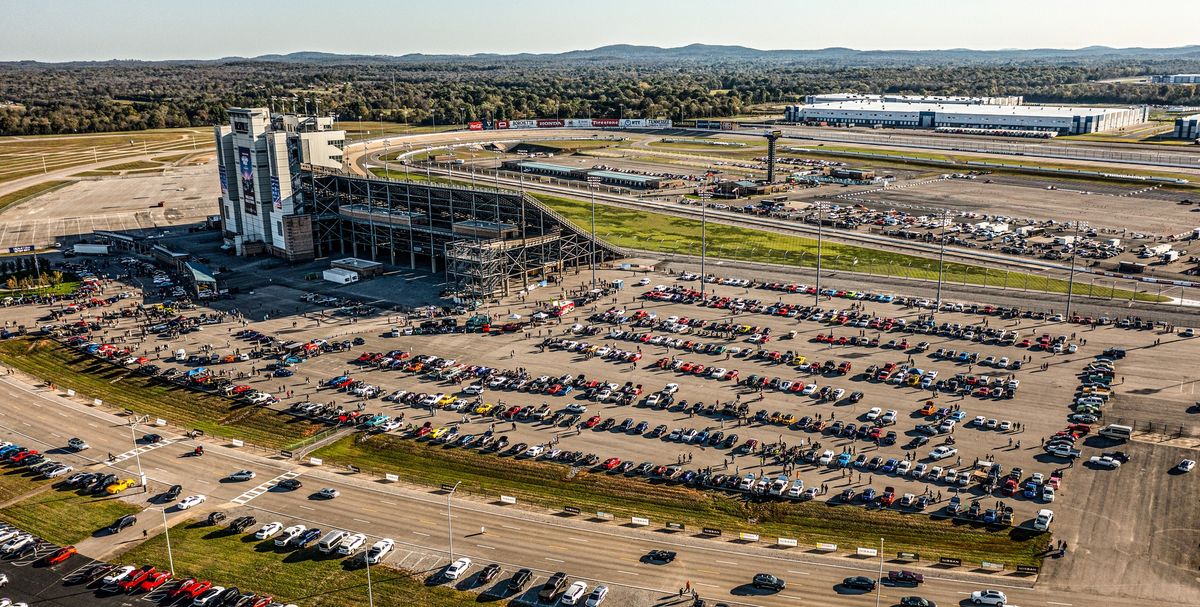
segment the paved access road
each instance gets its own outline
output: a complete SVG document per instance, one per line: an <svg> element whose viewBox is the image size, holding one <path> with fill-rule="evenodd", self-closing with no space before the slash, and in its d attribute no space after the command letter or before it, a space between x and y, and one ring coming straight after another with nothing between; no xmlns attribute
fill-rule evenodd
<svg viewBox="0 0 1200 607"><path fill-rule="evenodd" d="M81 455L103 459L108 451L118 455L118 467L135 477L137 458L152 481L150 497L167 484L183 483L185 492L208 494L207 509L222 509L233 515L251 511L261 520L299 521L324 528L339 527L397 539L401 546L391 561L430 573L446 563L446 495L369 482L330 471L210 445L204 458L184 457L192 443L169 435L167 445L132 456L128 428L121 419L21 384L9 377L0 382L0 428L6 440L63 445L72 431L93 446ZM822 605L859 605L867 601L863 596L835 593L832 586L844 576L877 572L877 562L840 558L824 559L797 552L787 552L630 529L613 524L588 523L456 498L453 509L455 555L470 555L478 563L501 562L507 571L529 566L543 576L558 570L595 582L619 586L627 596L670 592L689 581L707 598L749 605L782 605L819 597ZM1017 605L1124 604L1122 600L1004 587ZM985 582L955 580L933 574L920 593L943 604L954 604ZM757 570L776 573L789 580L789 588L781 594L759 595L743 586ZM638 558L651 548L675 549L680 555L676 562L665 567L640 563ZM305 486L296 492L256 491L263 483L298 473ZM257 479L241 483L220 482L226 474L242 467L257 471ZM310 493L325 485L340 489L342 496L332 501L309 499ZM117 544L80 544L90 556L107 556L117 550ZM884 588L883 600L894 602L909 589Z"/></svg>

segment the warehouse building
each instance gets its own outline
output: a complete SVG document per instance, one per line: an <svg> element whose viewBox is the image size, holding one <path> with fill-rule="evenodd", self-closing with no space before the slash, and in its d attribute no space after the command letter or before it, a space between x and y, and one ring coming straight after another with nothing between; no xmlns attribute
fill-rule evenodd
<svg viewBox="0 0 1200 607"><path fill-rule="evenodd" d="M804 104L810 104L849 102L884 102L907 103L931 103L965 105L1020 105L1024 100L1021 96L979 97L945 96L903 95L879 95L848 93L830 93L826 94L810 95L805 97Z"/></svg>
<svg viewBox="0 0 1200 607"><path fill-rule="evenodd" d="M1174 137L1184 139L1191 139L1193 140L1200 139L1200 114L1183 116L1176 119L1173 134Z"/></svg>
<svg viewBox="0 0 1200 607"><path fill-rule="evenodd" d="M636 189L657 189L681 187L686 184L679 179L607 170L598 170L582 167L576 167L535 161L509 160L502 163L502 168L509 171L580 181L595 179L599 184Z"/></svg>
<svg viewBox="0 0 1200 607"><path fill-rule="evenodd" d="M1158 84L1200 84L1200 74L1177 74L1175 75L1154 75L1150 77L1150 82Z"/></svg>
<svg viewBox="0 0 1200 607"><path fill-rule="evenodd" d="M925 128L951 127L983 129L1011 129L1053 132L1065 135L1112 131L1146 122L1148 118L1148 107L1085 107L977 104L947 104L919 102L845 101L840 102L788 107L784 115L789 122L892 127Z"/></svg>

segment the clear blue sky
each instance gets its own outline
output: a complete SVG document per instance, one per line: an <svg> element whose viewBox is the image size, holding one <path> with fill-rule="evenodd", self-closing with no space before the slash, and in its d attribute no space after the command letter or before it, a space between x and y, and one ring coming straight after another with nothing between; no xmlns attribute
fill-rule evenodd
<svg viewBox="0 0 1200 607"><path fill-rule="evenodd" d="M1023 48L1075 48L1093 45L1166 47L1200 43L1195 24L1200 11L1196 0L603 0L580 2L569 0L394 0L390 2L369 0L0 0L0 60L198 59L306 51L371 54L513 52L555 52L624 43L675 47L692 43L733 44L765 49L809 49L838 46L862 49Z"/></svg>

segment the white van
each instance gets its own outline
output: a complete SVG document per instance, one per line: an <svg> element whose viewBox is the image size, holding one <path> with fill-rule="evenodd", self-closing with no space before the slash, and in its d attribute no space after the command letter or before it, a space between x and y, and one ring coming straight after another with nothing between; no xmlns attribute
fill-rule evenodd
<svg viewBox="0 0 1200 607"><path fill-rule="evenodd" d="M1109 424L1100 429L1098 433L1100 436L1114 440L1126 441L1132 438L1133 428L1129 426L1114 424Z"/></svg>
<svg viewBox="0 0 1200 607"><path fill-rule="evenodd" d="M1042 531L1047 531L1053 519L1054 515L1053 511L1049 509L1041 509L1033 522L1034 529Z"/></svg>
<svg viewBox="0 0 1200 607"><path fill-rule="evenodd" d="M347 531L337 530L335 529L326 534L318 543L318 550L323 553L332 553L340 544L342 539L347 535Z"/></svg>

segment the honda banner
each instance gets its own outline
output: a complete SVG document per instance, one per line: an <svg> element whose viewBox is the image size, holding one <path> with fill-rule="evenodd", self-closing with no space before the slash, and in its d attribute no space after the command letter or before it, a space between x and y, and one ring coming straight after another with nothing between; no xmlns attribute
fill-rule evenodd
<svg viewBox="0 0 1200 607"><path fill-rule="evenodd" d="M495 123L495 129L509 129L509 122L505 120L496 120Z"/></svg>
<svg viewBox="0 0 1200 607"><path fill-rule="evenodd" d="M554 119L539 119L535 121L538 128L560 128L564 126L564 122L562 120Z"/></svg>

